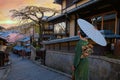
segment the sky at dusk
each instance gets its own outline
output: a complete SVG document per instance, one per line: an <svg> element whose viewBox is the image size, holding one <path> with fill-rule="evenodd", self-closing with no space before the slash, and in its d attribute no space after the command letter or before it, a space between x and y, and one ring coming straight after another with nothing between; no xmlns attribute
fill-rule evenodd
<svg viewBox="0 0 120 80"><path fill-rule="evenodd" d="M0 26L2 26L6 28L10 27L11 26L16 25L16 24L15 20L12 19L10 15L12 14L9 12L9 11L13 9L17 9L17 10L29 5L40 6L44 7L55 8L60 9L60 5L54 4L53 5L54 0L0 0Z"/></svg>

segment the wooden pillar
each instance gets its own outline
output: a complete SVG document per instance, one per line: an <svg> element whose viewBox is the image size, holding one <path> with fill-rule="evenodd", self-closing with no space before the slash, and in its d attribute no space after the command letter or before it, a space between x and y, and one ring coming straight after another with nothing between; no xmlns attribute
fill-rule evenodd
<svg viewBox="0 0 120 80"><path fill-rule="evenodd" d="M70 36L75 36L75 20L74 15L71 16L70 25Z"/></svg>
<svg viewBox="0 0 120 80"><path fill-rule="evenodd" d="M104 22L103 24L104 21L104 14L102 17L101 28L102 31L103 29L104 24L103 26Z"/></svg>
<svg viewBox="0 0 120 80"><path fill-rule="evenodd" d="M118 11L117 14L116 18L117 16L117 34L120 34L120 11Z"/></svg>
<svg viewBox="0 0 120 80"><path fill-rule="evenodd" d="M115 34L117 34L117 22L118 20L116 15L115 20ZM117 42L116 37L114 43L116 43Z"/></svg>

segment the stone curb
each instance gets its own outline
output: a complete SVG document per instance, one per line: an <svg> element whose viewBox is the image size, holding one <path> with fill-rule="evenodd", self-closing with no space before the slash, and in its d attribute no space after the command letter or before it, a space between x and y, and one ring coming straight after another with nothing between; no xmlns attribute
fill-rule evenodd
<svg viewBox="0 0 120 80"><path fill-rule="evenodd" d="M48 70L61 74L70 78L72 78L72 76L63 72L59 71L54 69L41 64L41 63L35 61L31 61L36 64L37 64L37 65L42 67Z"/></svg>
<svg viewBox="0 0 120 80"><path fill-rule="evenodd" d="M0 80L6 80L7 77L11 69L11 61L9 65L7 65L5 72L3 76Z"/></svg>

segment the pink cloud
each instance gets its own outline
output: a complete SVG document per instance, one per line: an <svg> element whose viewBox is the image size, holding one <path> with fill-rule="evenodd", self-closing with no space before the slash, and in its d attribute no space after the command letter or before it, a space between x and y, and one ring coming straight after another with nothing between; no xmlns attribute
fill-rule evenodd
<svg viewBox="0 0 120 80"><path fill-rule="evenodd" d="M52 4L54 0L0 0L0 21L11 20L11 19L10 15L9 10L14 9L20 9L25 6L30 5L41 6L45 7L49 7L54 8L52 7L57 8L59 7L57 7L53 4ZM2 24L3 25L9 26L10 25Z"/></svg>

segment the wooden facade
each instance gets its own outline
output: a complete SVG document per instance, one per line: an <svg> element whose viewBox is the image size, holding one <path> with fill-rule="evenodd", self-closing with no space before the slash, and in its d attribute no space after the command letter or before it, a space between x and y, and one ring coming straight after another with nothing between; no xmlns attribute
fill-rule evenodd
<svg viewBox="0 0 120 80"><path fill-rule="evenodd" d="M76 36L77 34L78 29L79 31L79 27L77 23L77 19L80 18L84 19L88 21L92 24L99 30L111 31L112 32L109 34L108 33L104 34L107 35L111 36L111 34L112 33L112 34L117 35L115 34L119 35L120 33L120 8L119 6L120 0L55 0L56 2L56 3L60 1L62 3L58 3L60 6L61 4L61 15L60 15L56 17L54 17L48 20L48 23L50 23L54 26L56 24L61 22L65 22L66 26L65 28L64 37L63 36L63 34L61 38L64 38L69 37ZM53 47L58 46L59 51L60 49L64 51L64 50L60 48L62 47L69 46L71 46L67 48L63 48L69 51L71 50L71 47L73 43L69 42L65 43L59 43ZM105 36L108 44L110 44L114 42L116 42L116 38L117 38L116 36L112 37L108 37ZM48 44L52 46L54 45L52 44ZM59 35L61 34L56 34ZM53 49L55 50L54 47ZM108 48L107 50L109 50ZM65 45L62 45L63 44ZM51 50L51 47L50 48Z"/></svg>
<svg viewBox="0 0 120 80"><path fill-rule="evenodd" d="M76 1L74 0L61 0L62 2L61 7L62 5L61 13L62 11L62 15L59 16L55 18L49 20L50 23L53 23L53 25L57 22L63 22L63 20L65 20L67 27L66 27L68 32L70 33L68 34L72 34L68 36L75 36L76 34L77 28L78 30L78 26L76 22L76 21L78 18L82 18L85 19L91 23L92 23L98 26L97 28L100 30L104 29L108 30L107 29L111 30L110 29L116 34L119 34L120 33L118 29L119 29L119 14L120 16L119 11L120 11L119 6L118 7L120 1L118 0L104 0L106 1L102 0L79 0L79 1L75 3L71 3L71 1ZM67 5L72 5L68 7ZM109 25L109 27L106 26ZM93 23L96 22L98 23Z"/></svg>

